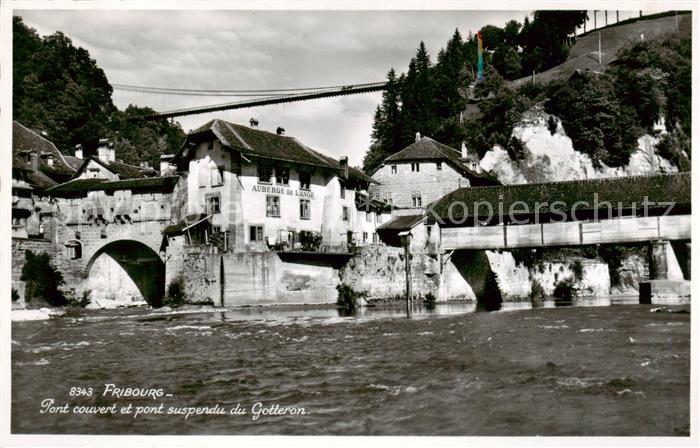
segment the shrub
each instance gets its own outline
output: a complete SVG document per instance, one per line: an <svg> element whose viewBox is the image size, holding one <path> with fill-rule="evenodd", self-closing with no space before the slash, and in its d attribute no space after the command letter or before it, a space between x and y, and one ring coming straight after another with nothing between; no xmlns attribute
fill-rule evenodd
<svg viewBox="0 0 700 448"><path fill-rule="evenodd" d="M178 276L171 281L168 286L165 300L163 301L163 305L169 306L174 308L179 307L185 304L185 298L186 300L185 291L184 279L182 276Z"/></svg>
<svg viewBox="0 0 700 448"><path fill-rule="evenodd" d="M53 267L50 262L50 256L46 253L34 254L30 249L25 252L25 263L22 269L20 279L26 283L25 294L25 300L29 302L34 300L48 303L53 306L62 306L66 304L66 298L58 288L64 283L62 274Z"/></svg>
<svg viewBox="0 0 700 448"><path fill-rule="evenodd" d="M70 293L67 299L67 304L72 307L86 308L87 306L91 304L90 293L91 295L91 290L87 289L82 292L80 299L76 298L74 294L72 296Z"/></svg>
<svg viewBox="0 0 700 448"><path fill-rule="evenodd" d="M581 281L583 278L583 265L581 261L580 260L576 260L571 263L570 267L574 275L574 279L577 281Z"/></svg>
<svg viewBox="0 0 700 448"><path fill-rule="evenodd" d="M19 300L20 297L18 291L14 288L12 288L11 291L11 298L13 302Z"/></svg>
<svg viewBox="0 0 700 448"><path fill-rule="evenodd" d="M424 302L428 305L435 305L436 301L436 297L435 296L432 292L428 292L425 296L424 298Z"/></svg>
<svg viewBox="0 0 700 448"><path fill-rule="evenodd" d="M307 231L299 231L299 241L303 251L317 251L320 246L322 241L322 237L319 232Z"/></svg>
<svg viewBox="0 0 700 448"><path fill-rule="evenodd" d="M358 292L353 289L350 285L344 283L336 286L338 293L338 297L337 304L338 306L347 310L353 310L357 307L357 303L358 299L363 298L367 294L363 292Z"/></svg>
<svg viewBox="0 0 700 448"><path fill-rule="evenodd" d="M553 292L553 296L558 299L565 300L570 300L573 298L575 291L574 281L570 278L562 280L556 284Z"/></svg>
<svg viewBox="0 0 700 448"><path fill-rule="evenodd" d="M545 293L544 289L540 283L536 279L532 283L531 289L529 297L534 307L534 304L541 304L541 302L545 297Z"/></svg>

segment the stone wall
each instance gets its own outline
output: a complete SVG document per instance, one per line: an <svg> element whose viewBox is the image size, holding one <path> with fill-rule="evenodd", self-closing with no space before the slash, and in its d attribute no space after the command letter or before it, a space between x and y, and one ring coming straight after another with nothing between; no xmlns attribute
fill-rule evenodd
<svg viewBox="0 0 700 448"><path fill-rule="evenodd" d="M356 291L367 293L369 299L384 299L395 298L404 296L406 284L405 275L405 259L403 248L378 245L369 245L361 248L357 254L344 266L340 269L340 281L349 285ZM439 263L437 259L427 255L424 251L420 251L412 247L411 269L412 273L412 285L414 297L424 296L429 292L437 296L438 290Z"/></svg>
<svg viewBox="0 0 700 448"><path fill-rule="evenodd" d="M52 260L55 259L55 251L53 243L49 240L43 239L12 238L11 247L12 262L11 273L11 287L16 290L20 298L12 304L12 309L21 309L26 307L26 303L24 298L25 288L25 283L20 280L21 272L25 262L25 251L30 250L37 254L44 252L48 254Z"/></svg>
<svg viewBox="0 0 700 448"><path fill-rule="evenodd" d="M306 254L280 253L268 251L258 252L237 252L219 253L213 246L203 245L187 245L173 237L168 250L168 256L166 260L166 285L181 275L185 285L185 293L189 302L211 301L215 306L243 306L297 304L319 304L336 303L337 299L336 287L339 283L338 270L342 262L333 256L324 254Z"/></svg>

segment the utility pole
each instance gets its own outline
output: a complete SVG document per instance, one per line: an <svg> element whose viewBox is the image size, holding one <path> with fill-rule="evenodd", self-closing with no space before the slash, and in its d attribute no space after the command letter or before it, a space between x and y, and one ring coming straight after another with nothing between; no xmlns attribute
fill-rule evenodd
<svg viewBox="0 0 700 448"><path fill-rule="evenodd" d="M608 11L606 10L604 11L605 15L605 26L608 26Z"/></svg>
<svg viewBox="0 0 700 448"><path fill-rule="evenodd" d="M602 54L601 49L602 51L601 44L601 34L599 31L598 36L598 60L599 64L602 64Z"/></svg>
<svg viewBox="0 0 700 448"><path fill-rule="evenodd" d="M594 18L594 30L597 29L597 10L593 10Z"/></svg>
<svg viewBox="0 0 700 448"><path fill-rule="evenodd" d="M678 17L677 9L675 12L675 23L676 33L678 36L679 32Z"/></svg>
<svg viewBox="0 0 700 448"><path fill-rule="evenodd" d="M619 10L616 10L616 23L620 22L619 21Z"/></svg>

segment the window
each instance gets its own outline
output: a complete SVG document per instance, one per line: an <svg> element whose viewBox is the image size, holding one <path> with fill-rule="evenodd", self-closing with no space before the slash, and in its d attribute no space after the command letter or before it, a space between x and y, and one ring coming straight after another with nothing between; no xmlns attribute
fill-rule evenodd
<svg viewBox="0 0 700 448"><path fill-rule="evenodd" d="M77 240L70 240L65 244L66 248L66 255L68 259L77 259L82 258L82 243Z"/></svg>
<svg viewBox="0 0 700 448"><path fill-rule="evenodd" d="M397 165L391 165L391 174L397 174Z"/></svg>
<svg viewBox="0 0 700 448"><path fill-rule="evenodd" d="M348 207L343 206L343 212L342 217L343 215L343 221L349 221L349 211Z"/></svg>
<svg viewBox="0 0 700 448"><path fill-rule="evenodd" d="M217 167L212 166L210 169L211 186L214 187L223 185L223 167L221 167L215 166Z"/></svg>
<svg viewBox="0 0 700 448"><path fill-rule="evenodd" d="M250 242L260 242L264 241L263 226L252 225L249 229L250 229Z"/></svg>
<svg viewBox="0 0 700 448"><path fill-rule="evenodd" d="M271 167L267 165L263 164L261 164L257 166L258 172L258 182L263 183L271 183L272 171Z"/></svg>
<svg viewBox="0 0 700 448"><path fill-rule="evenodd" d="M426 226L427 234L428 238L430 238L432 230L432 226Z"/></svg>
<svg viewBox="0 0 700 448"><path fill-rule="evenodd" d="M205 198L205 209L207 214L213 214L220 213L220 194L215 194L213 195L207 195Z"/></svg>
<svg viewBox="0 0 700 448"><path fill-rule="evenodd" d="M344 183L341 182L340 185L340 196L341 198L345 198L346 194L346 189Z"/></svg>
<svg viewBox="0 0 700 448"><path fill-rule="evenodd" d="M266 215L270 217L280 217L280 197L275 195L267 195L266 200Z"/></svg>
<svg viewBox="0 0 700 448"><path fill-rule="evenodd" d="M411 166L411 170L414 172L418 172L420 171L420 167L419 163L412 163Z"/></svg>
<svg viewBox="0 0 700 448"><path fill-rule="evenodd" d="M212 234L216 234L221 233L221 226L212 226Z"/></svg>
<svg viewBox="0 0 700 448"><path fill-rule="evenodd" d="M382 222L382 215L381 213L377 213L376 216L376 222L377 224L381 224Z"/></svg>
<svg viewBox="0 0 700 448"><path fill-rule="evenodd" d="M275 168L275 172L276 182L278 185L287 186L289 185L290 171L289 167L285 166L279 166Z"/></svg>
<svg viewBox="0 0 700 448"><path fill-rule="evenodd" d="M420 193L412 193L412 205L415 207L421 207L422 205L422 199Z"/></svg>
<svg viewBox="0 0 700 448"><path fill-rule="evenodd" d="M375 232L373 232L372 239L373 244L377 244L378 242L378 234Z"/></svg>
<svg viewBox="0 0 700 448"><path fill-rule="evenodd" d="M436 169L439 171L443 170L442 169L442 162L440 161L439 160L436 164Z"/></svg>
<svg viewBox="0 0 700 448"><path fill-rule="evenodd" d="M311 178L311 174L308 172L304 171L300 171L299 174L300 185L300 189L309 190L310 188Z"/></svg>
<svg viewBox="0 0 700 448"><path fill-rule="evenodd" d="M366 213L366 222L372 222L372 212L368 211Z"/></svg>
<svg viewBox="0 0 700 448"><path fill-rule="evenodd" d="M368 236L368 232L363 232L363 242L367 242Z"/></svg>
<svg viewBox="0 0 700 448"><path fill-rule="evenodd" d="M213 150L214 148L214 141L212 140L213 141L209 141L207 145L207 149L209 150Z"/></svg>
<svg viewBox="0 0 700 448"><path fill-rule="evenodd" d="M310 200L308 199L300 199L300 218L303 219L310 219Z"/></svg>

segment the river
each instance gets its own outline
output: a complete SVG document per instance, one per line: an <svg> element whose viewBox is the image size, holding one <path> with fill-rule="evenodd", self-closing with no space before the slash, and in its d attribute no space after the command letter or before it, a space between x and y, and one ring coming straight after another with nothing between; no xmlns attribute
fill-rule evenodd
<svg viewBox="0 0 700 448"><path fill-rule="evenodd" d="M480 435L590 435L685 435L689 434L690 313L649 312L653 306L630 304L630 300L588 299L561 308L548 301L543 308L529 309L529 304L507 304L498 312L478 312L471 304L445 304L429 309L416 304L408 317L404 305L377 306L348 317L334 308L287 307L204 310L176 313L142 308L86 312L81 316L12 323L12 433L101 434ZM114 396L114 388L139 388L129 393L160 394L142 397ZM131 413L120 413L132 404Z"/></svg>

